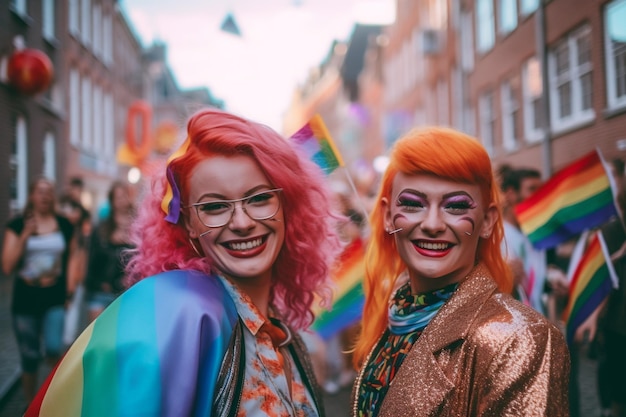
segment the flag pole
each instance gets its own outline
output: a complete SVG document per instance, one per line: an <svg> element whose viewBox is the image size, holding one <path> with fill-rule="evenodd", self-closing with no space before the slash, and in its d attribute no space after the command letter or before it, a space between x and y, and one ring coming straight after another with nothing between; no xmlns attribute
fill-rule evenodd
<svg viewBox="0 0 626 417"><path fill-rule="evenodd" d="M352 189L355 195L360 207L359 208L363 211L364 217L366 223L369 227L369 214L359 194L353 181L349 171L345 165L342 167L345 173L350 186Z"/></svg>

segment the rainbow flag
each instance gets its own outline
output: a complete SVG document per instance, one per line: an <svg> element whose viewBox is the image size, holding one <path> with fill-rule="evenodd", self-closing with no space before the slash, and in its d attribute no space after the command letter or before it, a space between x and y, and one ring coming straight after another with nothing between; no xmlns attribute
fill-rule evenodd
<svg viewBox="0 0 626 417"><path fill-rule="evenodd" d="M597 231L593 236L582 256L577 259L571 259L575 267L574 272L570 282L568 303L564 312L564 316L566 320L566 336L569 344L573 341L576 330L596 309L618 284L617 277L601 232Z"/></svg>
<svg viewBox="0 0 626 417"><path fill-rule="evenodd" d="M189 416L211 416L217 376L234 327L238 319L235 306L219 279L193 271L170 271L140 281L119 297L82 333L47 379L26 412L25 417L54 417Z"/></svg>
<svg viewBox="0 0 626 417"><path fill-rule="evenodd" d="M319 166L327 176L339 166L344 166L343 160L337 148L320 115L316 114L312 119L299 130L290 137L290 140L303 150L307 157Z"/></svg>
<svg viewBox="0 0 626 417"><path fill-rule="evenodd" d="M323 340L327 340L339 332L357 322L361 319L364 302L364 295L362 284L365 273L365 252L363 242L359 239L347 246L339 260L339 265L332 275L335 283L335 290L330 310L316 311L316 319L310 328L317 332Z"/></svg>
<svg viewBox="0 0 626 417"><path fill-rule="evenodd" d="M602 224L618 213L614 201L614 193L611 185L611 181L600 156L597 151L593 151L558 172L530 197L521 203L514 209L522 230L528 237L535 248L540 249L552 248L585 230Z"/></svg>

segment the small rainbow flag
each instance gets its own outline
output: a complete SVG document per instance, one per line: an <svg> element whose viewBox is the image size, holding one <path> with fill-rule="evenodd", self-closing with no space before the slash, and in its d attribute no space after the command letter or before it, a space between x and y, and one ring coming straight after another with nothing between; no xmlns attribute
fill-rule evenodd
<svg viewBox="0 0 626 417"><path fill-rule="evenodd" d="M357 322L361 319L364 302L364 295L362 284L365 273L365 253L363 241L358 239L346 247L339 260L339 265L333 274L335 285L331 309L326 311L317 311L316 318L311 328L317 332L323 340L327 340L339 332Z"/></svg>
<svg viewBox="0 0 626 417"><path fill-rule="evenodd" d="M518 205L515 210L521 228L536 249L552 248L585 230L598 226L607 221L613 216L617 214L611 182L598 151L593 151L558 172L530 197Z"/></svg>
<svg viewBox="0 0 626 417"><path fill-rule="evenodd" d="M191 271L170 271L140 281L119 297L82 333L47 379L25 413L24 417L81 417L162 416L211 416L214 394L218 388L215 382L234 327L238 319L235 306L218 278Z"/></svg>
<svg viewBox="0 0 626 417"><path fill-rule="evenodd" d="M291 141L299 146L304 151L308 158L318 165L324 172L327 176L339 166L344 166L343 160L330 134L327 129L321 116L317 113L312 119L299 130L290 137Z"/></svg>
<svg viewBox="0 0 626 417"><path fill-rule="evenodd" d="M569 344L573 341L576 330L596 309L618 284L618 280L605 243L600 231L596 231L584 252L578 259L571 259L575 269L570 283L568 303L563 314L566 320L566 336ZM585 233L582 238L585 238Z"/></svg>

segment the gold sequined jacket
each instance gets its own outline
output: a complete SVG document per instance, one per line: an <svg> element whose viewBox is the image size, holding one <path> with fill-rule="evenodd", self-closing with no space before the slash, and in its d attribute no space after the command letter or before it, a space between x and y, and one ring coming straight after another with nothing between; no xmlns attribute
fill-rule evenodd
<svg viewBox="0 0 626 417"><path fill-rule="evenodd" d="M379 410L378 417L475 416L543 416L556 417L569 416L568 389L570 366L569 352L562 333L543 316L531 308L498 291L496 284L485 267L478 264L424 330L407 355L392 382ZM360 390L360 374L353 390L353 416L358 415L356 396Z"/></svg>

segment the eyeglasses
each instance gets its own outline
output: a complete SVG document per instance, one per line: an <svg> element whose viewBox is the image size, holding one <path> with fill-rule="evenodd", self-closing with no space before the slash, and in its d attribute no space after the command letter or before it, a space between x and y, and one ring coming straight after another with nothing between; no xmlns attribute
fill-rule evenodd
<svg viewBox="0 0 626 417"><path fill-rule="evenodd" d="M279 194L282 190L282 187L277 189L265 190L240 199L226 200L208 200L192 204L182 208L194 208L199 219L205 226L215 228L224 226L230 222L234 214L237 202L241 202L241 208L252 220L266 220L276 215L280 207L280 201Z"/></svg>

